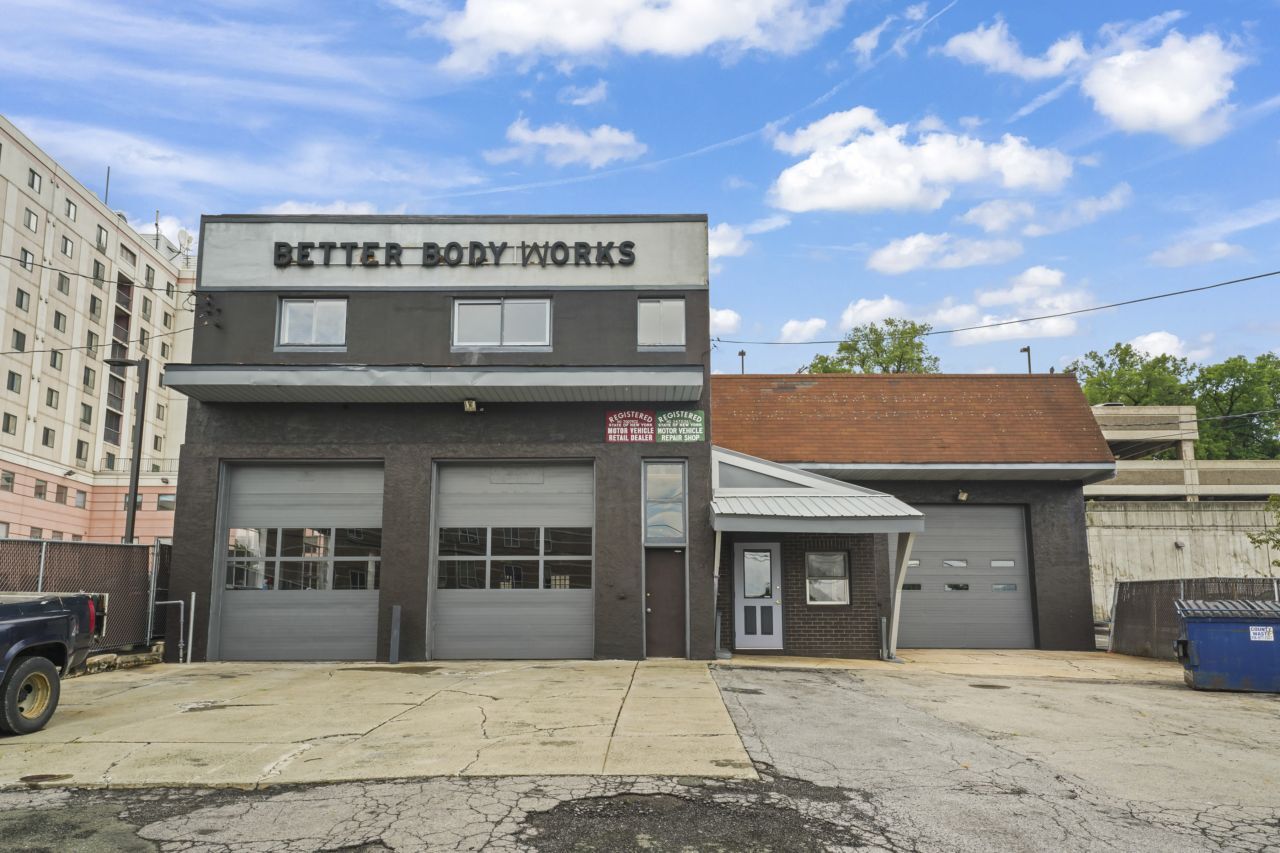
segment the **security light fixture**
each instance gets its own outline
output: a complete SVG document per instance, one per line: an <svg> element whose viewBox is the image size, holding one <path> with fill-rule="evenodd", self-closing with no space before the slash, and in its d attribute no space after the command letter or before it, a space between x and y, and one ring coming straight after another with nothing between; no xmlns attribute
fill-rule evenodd
<svg viewBox="0 0 1280 853"><path fill-rule="evenodd" d="M959 502L967 502L969 494L966 490L960 489L956 495L956 500Z"/></svg>
<svg viewBox="0 0 1280 853"><path fill-rule="evenodd" d="M473 399L468 399L463 401L463 408L465 413L476 413L478 410L477 401Z"/></svg>

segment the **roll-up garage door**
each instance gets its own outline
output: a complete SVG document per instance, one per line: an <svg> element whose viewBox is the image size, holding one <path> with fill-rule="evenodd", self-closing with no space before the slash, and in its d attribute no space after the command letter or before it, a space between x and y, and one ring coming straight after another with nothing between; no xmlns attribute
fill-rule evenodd
<svg viewBox="0 0 1280 853"><path fill-rule="evenodd" d="M379 465L312 464L308 465L246 465L229 467L225 492L224 555L217 657L226 660L362 660L375 658L381 559L383 471Z"/></svg>
<svg viewBox="0 0 1280 853"><path fill-rule="evenodd" d="M1032 648L1035 644L1024 510L1017 506L918 506L925 514L925 531L918 535L904 583L899 648Z"/></svg>
<svg viewBox="0 0 1280 853"><path fill-rule="evenodd" d="M592 464L516 464L457 464L440 466L437 499L436 589L432 614L433 656L440 659L493 658L501 659L588 658L594 655L593 587L594 521L594 489Z"/></svg>

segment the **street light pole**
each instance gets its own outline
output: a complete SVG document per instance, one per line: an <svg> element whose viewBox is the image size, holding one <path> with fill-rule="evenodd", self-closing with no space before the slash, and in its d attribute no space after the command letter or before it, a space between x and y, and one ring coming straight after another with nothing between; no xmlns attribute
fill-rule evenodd
<svg viewBox="0 0 1280 853"><path fill-rule="evenodd" d="M745 358L748 353L744 350L740 350L738 354L740 358L740 373L745 375Z"/></svg>
<svg viewBox="0 0 1280 853"><path fill-rule="evenodd" d="M1027 370L1028 374L1032 373L1031 347L1028 345L1020 348L1019 352L1027 354Z"/></svg>
<svg viewBox="0 0 1280 853"><path fill-rule="evenodd" d="M121 367L134 366L138 367L138 390L135 396L135 409L132 440L134 451L131 461L129 489L126 501L126 517L124 537L126 543L132 543L134 539L140 474L141 458L149 374L149 361L145 356L138 359L105 359L108 365Z"/></svg>

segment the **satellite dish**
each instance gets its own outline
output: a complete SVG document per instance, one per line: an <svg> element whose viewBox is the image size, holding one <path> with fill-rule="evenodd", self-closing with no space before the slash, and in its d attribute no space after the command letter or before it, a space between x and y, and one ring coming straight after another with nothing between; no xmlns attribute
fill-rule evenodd
<svg viewBox="0 0 1280 853"><path fill-rule="evenodd" d="M193 239L191 234L184 229L179 229L178 234L179 242L182 244L189 244Z"/></svg>

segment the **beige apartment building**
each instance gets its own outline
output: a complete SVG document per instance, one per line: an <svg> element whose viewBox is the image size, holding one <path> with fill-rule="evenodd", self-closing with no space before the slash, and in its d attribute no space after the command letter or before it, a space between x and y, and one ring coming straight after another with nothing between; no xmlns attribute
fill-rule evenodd
<svg viewBox="0 0 1280 853"><path fill-rule="evenodd" d="M123 538L130 463L136 451L142 458L136 537L144 543L172 535L178 452L185 432L186 400L160 385L162 370L171 361L189 362L194 299L194 260L163 236L140 234L6 119L0 115L0 375L0 537L118 542ZM105 358L147 358L150 364L141 448L132 447L138 368L107 365Z"/></svg>

